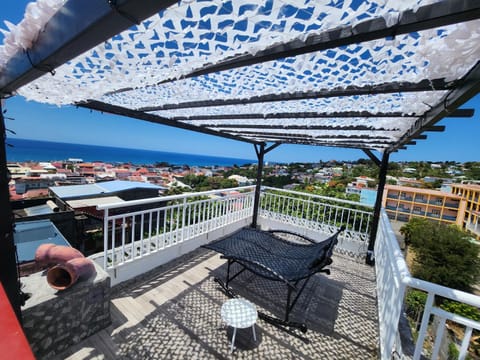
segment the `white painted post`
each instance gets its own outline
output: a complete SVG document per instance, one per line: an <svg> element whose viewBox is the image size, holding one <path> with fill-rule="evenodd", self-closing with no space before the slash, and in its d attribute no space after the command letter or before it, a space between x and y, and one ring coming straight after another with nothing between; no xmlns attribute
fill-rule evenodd
<svg viewBox="0 0 480 360"><path fill-rule="evenodd" d="M104 234L104 265L103 263L104 270L107 270L108 250L108 223L109 211L107 207L106 209L104 209Z"/></svg>

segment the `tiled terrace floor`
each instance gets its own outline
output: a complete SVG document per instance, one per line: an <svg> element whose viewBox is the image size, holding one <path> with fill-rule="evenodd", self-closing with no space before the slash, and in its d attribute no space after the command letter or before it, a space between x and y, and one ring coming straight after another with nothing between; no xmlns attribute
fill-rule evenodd
<svg viewBox="0 0 480 360"><path fill-rule="evenodd" d="M377 359L378 327L375 290L375 278L373 268L335 255L331 276L315 275L300 298L291 316L292 321L305 322L309 329L305 335L296 329L288 333L260 319L256 324L257 342L253 342L251 328L240 329L237 334L236 348L233 354L228 354L232 330L223 325L220 316L221 305L228 299L213 279L214 275L222 278L226 271L225 260L220 259L216 253L201 249L184 257L113 289L111 310L112 324L107 328L78 344L59 356L58 359L219 359L230 358L253 359ZM231 283L233 288L268 313L282 317L286 295L284 286L276 282L268 282L245 271Z"/></svg>

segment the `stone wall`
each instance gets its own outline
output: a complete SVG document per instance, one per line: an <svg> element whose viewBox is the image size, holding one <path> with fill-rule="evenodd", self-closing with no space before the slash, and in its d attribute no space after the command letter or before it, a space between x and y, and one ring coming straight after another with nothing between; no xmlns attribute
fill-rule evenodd
<svg viewBox="0 0 480 360"><path fill-rule="evenodd" d="M33 352L38 359L49 359L76 343L106 327L110 324L110 279L107 273L96 264L96 274L88 279L80 280L68 289L62 291L58 291L50 287L46 280L46 271L40 272L21 278L22 290L31 296L22 308L24 330Z"/></svg>

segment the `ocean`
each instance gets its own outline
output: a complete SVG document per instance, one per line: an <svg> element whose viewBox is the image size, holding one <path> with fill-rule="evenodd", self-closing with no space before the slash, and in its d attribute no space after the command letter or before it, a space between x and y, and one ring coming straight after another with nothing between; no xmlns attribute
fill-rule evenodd
<svg viewBox="0 0 480 360"><path fill-rule="evenodd" d="M255 160L211 156L191 154L157 151L90 145L86 145L32 140L12 138L7 138L6 143L12 145L6 147L7 157L7 161L16 162L37 161L59 161L66 160L70 158L79 158L87 162L100 161L111 163L130 163L138 165L150 165L160 162L166 162L173 165L212 166L225 166L240 165L252 163L256 163Z"/></svg>

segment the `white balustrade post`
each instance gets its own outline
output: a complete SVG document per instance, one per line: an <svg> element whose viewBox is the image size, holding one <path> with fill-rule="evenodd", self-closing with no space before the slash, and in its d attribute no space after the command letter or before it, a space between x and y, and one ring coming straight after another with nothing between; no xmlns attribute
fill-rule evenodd
<svg viewBox="0 0 480 360"><path fill-rule="evenodd" d="M103 264L104 270L107 270L108 250L108 220L109 212L107 207L104 211L104 260Z"/></svg>
<svg viewBox="0 0 480 360"><path fill-rule="evenodd" d="M460 360L464 360L465 359L468 352L468 348L470 341L472 333L472 327L468 326L467 326L461 346L458 359Z"/></svg>
<svg viewBox="0 0 480 360"><path fill-rule="evenodd" d="M423 347L423 345L426 335L429 321L431 312L433 305L435 294L429 291L428 295L427 300L425 304L422 320L421 327L418 336L414 354L413 359L415 360L419 360L420 358Z"/></svg>
<svg viewBox="0 0 480 360"><path fill-rule="evenodd" d="M182 213L182 219L181 226L182 228L181 233L181 237L180 241L183 242L185 239L185 234L186 216L187 202L187 198L185 197L183 198Z"/></svg>

